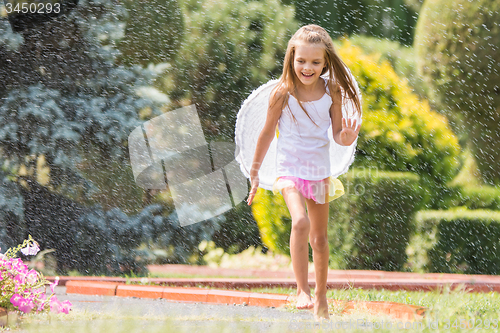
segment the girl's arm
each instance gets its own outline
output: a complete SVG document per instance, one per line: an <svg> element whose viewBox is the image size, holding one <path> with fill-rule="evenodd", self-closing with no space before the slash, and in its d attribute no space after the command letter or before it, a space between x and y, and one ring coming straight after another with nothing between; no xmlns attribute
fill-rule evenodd
<svg viewBox="0 0 500 333"><path fill-rule="evenodd" d="M333 137L336 143L343 146L348 146L352 144L357 137L360 130L360 126L356 126L356 119L351 120L343 118L341 109L342 105L342 97L340 89L332 94L332 100L333 102L330 108L330 114L332 125Z"/></svg>
<svg viewBox="0 0 500 333"><path fill-rule="evenodd" d="M267 113L266 121L258 139L253 159L252 166L250 171L251 185L252 186L247 201L248 205L251 204L256 193L259 183L258 173L263 160L276 133L276 127L282 112L281 108L282 104L280 103L282 95L278 92L271 95L269 106Z"/></svg>

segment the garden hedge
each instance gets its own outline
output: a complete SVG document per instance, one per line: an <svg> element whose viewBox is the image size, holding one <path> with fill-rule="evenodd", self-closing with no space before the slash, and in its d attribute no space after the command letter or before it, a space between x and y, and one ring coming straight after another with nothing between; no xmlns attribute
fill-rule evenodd
<svg viewBox="0 0 500 333"><path fill-rule="evenodd" d="M450 186L444 186L440 188L440 191L434 194L435 201L432 205L433 209L445 210L455 207L464 207L472 210L477 209L500 210L500 188L492 186L472 186L452 185Z"/></svg>
<svg viewBox="0 0 500 333"><path fill-rule="evenodd" d="M402 270L407 259L405 250L413 230L413 217L415 212L422 208L423 202L422 190L419 185L419 177L414 173L386 172L370 169L353 169L341 178L346 190L346 195L333 202L330 216L329 235L330 250L332 261L331 268L348 269L366 269L396 271Z"/></svg>
<svg viewBox="0 0 500 333"><path fill-rule="evenodd" d="M463 208L452 210L434 210L418 212L415 219L416 227L416 233L411 239L407 251L409 258L407 267L413 271L426 272L458 273L473 274L500 274L500 212L491 210L468 210Z"/></svg>
<svg viewBox="0 0 500 333"><path fill-rule="evenodd" d="M470 143L483 179L488 184L500 184L500 167L496 162L500 157L500 126L500 81L498 55L500 48L500 2L496 0L426 0L421 10L415 32L414 44L417 56L417 67L419 73L430 87L429 91L435 101L440 103L448 112L460 114L464 118L463 129L469 135Z"/></svg>

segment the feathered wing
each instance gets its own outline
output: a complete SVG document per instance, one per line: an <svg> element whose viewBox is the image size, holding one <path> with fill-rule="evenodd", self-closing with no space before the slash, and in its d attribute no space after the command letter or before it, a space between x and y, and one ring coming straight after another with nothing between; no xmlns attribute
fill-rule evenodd
<svg viewBox="0 0 500 333"><path fill-rule="evenodd" d="M271 80L253 91L247 99L243 103L238 113L236 122L235 135L235 141L236 147L235 158L240 165L240 169L247 178L250 178L250 172L257 143L258 138L264 126L266 119L270 95L272 90L277 84L279 80ZM275 136L272 142L260 168L259 175L260 187L271 190L276 177L276 153L277 139Z"/></svg>
<svg viewBox="0 0 500 333"><path fill-rule="evenodd" d="M240 165L240 169L247 178L250 178L250 172L258 138L266 120L270 95L272 90L277 84L279 80L271 80L254 90L243 103L238 113L236 122L235 133L235 142L236 146L235 159ZM356 148L357 138L351 146L342 146L336 143L333 138L332 128L331 124L328 133L330 144L331 175L335 178L346 172L354 160ZM277 175L276 174L277 137L275 136L264 159L259 171L259 186L267 190L271 190ZM342 108L343 117L348 118L356 118L359 125L361 122L361 117L355 117L355 106L353 102L349 100L344 100ZM357 82L349 71L359 96L361 96ZM322 76L328 77L328 72Z"/></svg>

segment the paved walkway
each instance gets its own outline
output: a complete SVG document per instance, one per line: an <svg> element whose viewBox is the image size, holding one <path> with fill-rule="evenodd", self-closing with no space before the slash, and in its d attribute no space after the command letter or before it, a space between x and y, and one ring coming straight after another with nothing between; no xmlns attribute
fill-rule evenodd
<svg viewBox="0 0 500 333"><path fill-rule="evenodd" d="M138 331L147 332L155 331L168 326L167 332L222 332L221 327L227 332L285 332L294 331L298 321L312 325L314 317L311 311L300 311L296 313L292 313L283 309L266 307L188 302L176 302L163 299L152 299L127 297L66 294L66 287L56 287L56 293L60 300L71 300L74 311L98 314L98 320L84 323L88 328L85 332L103 332L98 328L103 325L103 320L110 322L116 321L119 327L127 318L134 321L134 325L140 327Z"/></svg>
<svg viewBox="0 0 500 333"><path fill-rule="evenodd" d="M357 311L352 314L330 314L330 320L318 323L314 321L312 310L301 310L292 312L281 307L267 307L233 304L215 304L195 302L175 302L164 299L154 299L127 297L86 295L66 293L66 287L56 287L56 293L60 300L69 300L73 303L73 311L85 314L81 320L62 321L57 323L57 329L78 332L105 332L109 333L126 332L173 332L177 333L184 332L260 332L268 333L297 332L318 332L317 328L323 328L322 332L339 331L365 331L369 322L399 324L403 326L413 320L394 318L386 314L375 315L371 313ZM35 333L54 332L50 330L42 331L39 326L22 332Z"/></svg>

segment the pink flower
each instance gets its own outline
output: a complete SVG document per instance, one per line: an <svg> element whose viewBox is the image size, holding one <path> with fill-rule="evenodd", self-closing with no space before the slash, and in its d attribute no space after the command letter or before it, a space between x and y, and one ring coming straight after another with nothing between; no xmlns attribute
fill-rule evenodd
<svg viewBox="0 0 500 333"><path fill-rule="evenodd" d="M30 255L36 255L40 250L40 249L37 242L34 242L32 246L28 245L28 246L22 249L21 250L22 253L27 256Z"/></svg>
<svg viewBox="0 0 500 333"><path fill-rule="evenodd" d="M62 303L56 298L58 297L54 296L50 299L50 308L51 312L53 312L57 313L61 312L60 307L61 309Z"/></svg>
<svg viewBox="0 0 500 333"><path fill-rule="evenodd" d="M26 277L27 282L30 284L35 284L37 280L38 274L34 269L33 269L29 271Z"/></svg>
<svg viewBox="0 0 500 333"><path fill-rule="evenodd" d="M26 313L28 313L33 309L34 305L32 300L30 300L24 299L19 305L18 307L19 311Z"/></svg>
<svg viewBox="0 0 500 333"><path fill-rule="evenodd" d="M61 302L54 296L50 299L50 308L52 312L59 313L63 313L68 314L71 309L72 303L68 300Z"/></svg>
<svg viewBox="0 0 500 333"><path fill-rule="evenodd" d="M26 277L25 274L19 273L19 274L15 276L14 281L16 285L16 287L25 284Z"/></svg>
<svg viewBox="0 0 500 333"><path fill-rule="evenodd" d="M19 258L8 258L0 256L0 292L12 305L17 310L24 313L29 313L33 311L40 312L44 312L48 310L58 313L69 313L73 305L68 301L60 302L54 295L55 288L60 281L58 276L52 284L34 269L29 269L27 265ZM34 255L40 250L37 242L24 248L22 251L25 255ZM46 286L50 283L51 296L46 296ZM29 241L32 241L31 235Z"/></svg>
<svg viewBox="0 0 500 333"><path fill-rule="evenodd" d="M67 314L68 314L71 309L72 303L68 300L64 301L63 301L60 307L60 312Z"/></svg>
<svg viewBox="0 0 500 333"><path fill-rule="evenodd" d="M10 300L10 301L14 306L18 307L23 300L24 302L24 298L20 295L18 294L13 294L13 295Z"/></svg>
<svg viewBox="0 0 500 333"><path fill-rule="evenodd" d="M50 286L51 292L54 293L54 288L57 286L59 281L59 277L57 276L55 279L54 283L51 283Z"/></svg>
<svg viewBox="0 0 500 333"><path fill-rule="evenodd" d="M45 308L45 304L44 302L40 302L38 305L37 310L37 312L42 312Z"/></svg>

